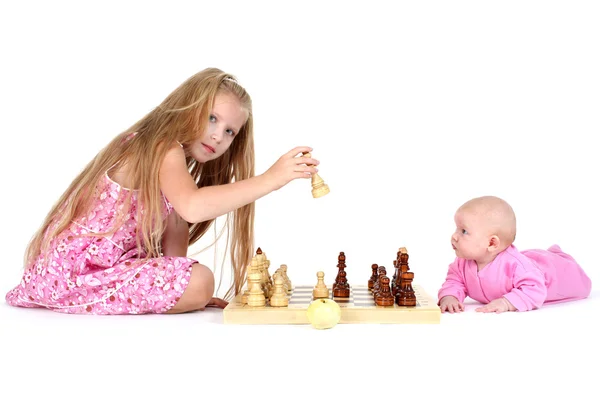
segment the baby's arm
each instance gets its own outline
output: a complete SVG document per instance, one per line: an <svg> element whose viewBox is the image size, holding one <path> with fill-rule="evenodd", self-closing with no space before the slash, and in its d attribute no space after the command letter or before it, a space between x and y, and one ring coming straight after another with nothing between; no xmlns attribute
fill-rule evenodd
<svg viewBox="0 0 600 400"><path fill-rule="evenodd" d="M198 188L188 170L183 149L179 146L175 146L167 152L159 171L160 188L178 214L185 220L192 223L213 219L251 203L275 190L280 188L294 179L311 177L310 173L316 173L316 168L305 164L318 164L317 160L304 157L296 157L299 153L311 151L310 147L298 147L282 156L270 169L261 175L233 183L221 185Z"/></svg>
<svg viewBox="0 0 600 400"><path fill-rule="evenodd" d="M547 288L545 284L545 279L543 273L537 268L533 266L527 266L518 265L515 270L513 281L513 288L510 292L503 296L517 311L529 311L541 307L547 296Z"/></svg>
<svg viewBox="0 0 600 400"><path fill-rule="evenodd" d="M451 313L464 311L464 304L458 301L456 297L450 295L446 295L441 298L439 302L440 309L442 313L446 311Z"/></svg>
<svg viewBox="0 0 600 400"><path fill-rule="evenodd" d="M446 278L441 288L438 292L438 303L443 313L446 309L451 312L456 311L464 311L464 305L463 303L466 296L466 288L465 283L458 259L456 259L453 263L449 265Z"/></svg>
<svg viewBox="0 0 600 400"><path fill-rule="evenodd" d="M475 311L480 312L488 313L489 312L500 313L508 311L515 311L516 309L505 297L501 297L494 300L483 306L477 308Z"/></svg>

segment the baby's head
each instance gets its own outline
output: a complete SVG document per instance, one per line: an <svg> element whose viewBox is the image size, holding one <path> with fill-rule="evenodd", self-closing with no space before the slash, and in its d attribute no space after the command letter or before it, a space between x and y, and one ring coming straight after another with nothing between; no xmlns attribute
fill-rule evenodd
<svg viewBox="0 0 600 400"><path fill-rule="evenodd" d="M504 250L514 242L516 234L516 219L513 209L506 201L494 196L484 196L469 200L457 209L455 216L456 229L451 238L452 246L458 257L475 260L484 260Z"/></svg>

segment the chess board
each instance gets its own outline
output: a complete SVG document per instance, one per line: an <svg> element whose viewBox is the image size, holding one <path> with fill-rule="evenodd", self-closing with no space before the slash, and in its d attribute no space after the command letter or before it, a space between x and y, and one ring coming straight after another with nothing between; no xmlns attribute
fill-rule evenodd
<svg viewBox="0 0 600 400"><path fill-rule="evenodd" d="M413 307L399 306L397 305L386 307L376 305L373 296L366 285L351 285L350 296L346 298L332 297L332 291L330 286L330 298L337 302L341 309L341 317L340 324L370 323L375 324L440 324L441 313L436 301L431 297L418 285L412 285L417 301L417 305ZM312 293L314 286L294 286L289 298L289 305L285 307L271 307L267 304L263 307L251 307L241 303L241 295L237 296L224 310L224 324L310 324L306 312L308 307L313 300Z"/></svg>

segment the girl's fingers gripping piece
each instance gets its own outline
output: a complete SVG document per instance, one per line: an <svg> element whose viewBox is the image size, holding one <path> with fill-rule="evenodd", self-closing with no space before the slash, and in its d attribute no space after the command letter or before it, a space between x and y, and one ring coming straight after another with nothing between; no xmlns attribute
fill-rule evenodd
<svg viewBox="0 0 600 400"><path fill-rule="evenodd" d="M304 157L300 157L296 158L296 164L313 165L317 165L320 163L317 159Z"/></svg>
<svg viewBox="0 0 600 400"><path fill-rule="evenodd" d="M311 147L305 146L298 146L291 150L287 153L284 155L291 158L295 157L300 154L310 152L313 150Z"/></svg>
<svg viewBox="0 0 600 400"><path fill-rule="evenodd" d="M310 179L312 175L310 173L300 172L294 172L294 179L299 179L303 178L304 179Z"/></svg>
<svg viewBox="0 0 600 400"><path fill-rule="evenodd" d="M294 170L296 172L301 172L305 173L316 174L318 171L318 169L314 167L310 166L296 166Z"/></svg>

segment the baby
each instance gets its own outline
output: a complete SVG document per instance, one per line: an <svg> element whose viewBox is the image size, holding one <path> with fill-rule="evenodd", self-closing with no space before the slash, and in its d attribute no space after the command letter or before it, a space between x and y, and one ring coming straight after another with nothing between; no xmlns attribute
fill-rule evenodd
<svg viewBox="0 0 600 400"><path fill-rule="evenodd" d="M484 304L475 310L479 312L527 311L539 308L545 303L554 303L582 299L589 296L592 282L575 260L555 245L546 250L528 250L520 252L513 244L516 234L516 219L512 207L502 199L490 195L470 200L461 206L455 214L456 229L451 238L451 243L457 257L449 267L446 279L438 293L438 304L443 312L447 311L451 313L464 311L463 301L467 296Z"/></svg>

